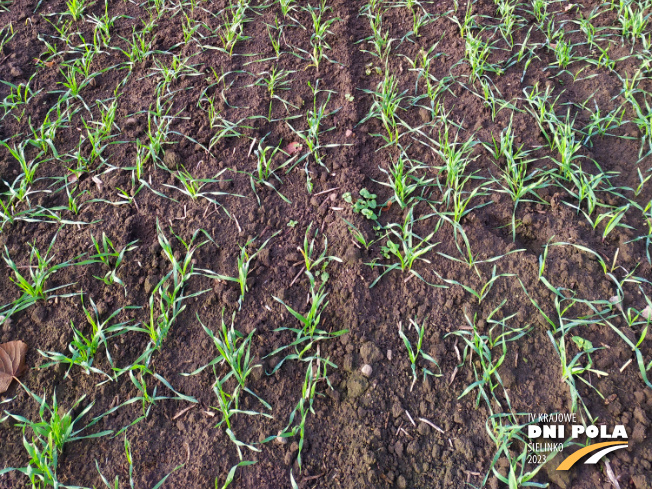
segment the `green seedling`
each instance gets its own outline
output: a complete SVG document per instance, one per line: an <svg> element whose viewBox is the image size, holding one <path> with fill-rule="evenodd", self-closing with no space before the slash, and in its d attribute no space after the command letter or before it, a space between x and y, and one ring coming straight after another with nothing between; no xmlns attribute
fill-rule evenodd
<svg viewBox="0 0 652 489"><path fill-rule="evenodd" d="M461 399L477 388L476 406L479 406L480 400L484 400L491 414L494 414L494 405L501 406L501 401L495 392L498 387L502 387L505 400L510 411L512 410L510 398L504 387L498 370L506 358L508 342L515 341L527 334L531 328L527 326L519 328L513 328L506 325L507 321L515 317L516 313L503 319L494 319L505 304L505 299L499 306L492 311L486 319L486 323L492 325L486 334L481 334L477 325L477 312L471 321L465 310L465 319L470 327L449 333L462 339L465 344L461 363L458 367L463 366L468 358L473 368L476 381L466 387L457 399ZM471 356L476 354L480 363L479 367L473 362ZM500 350L497 359L493 352L497 346Z"/></svg>
<svg viewBox="0 0 652 489"><path fill-rule="evenodd" d="M415 320L410 319L410 326L417 332L417 340L414 348L406 335L403 331L401 322L398 323L398 332L406 347L411 367L413 379L410 390L411 392L417 380L417 363L419 356L437 366L438 373L434 373L426 368L422 367L424 382L428 374L437 377L442 376L441 370L437 361L432 357L422 351L422 347L425 330L426 319L420 327Z"/></svg>
<svg viewBox="0 0 652 489"><path fill-rule="evenodd" d="M144 363L143 367L147 367L154 352L160 350L164 341L167 337L169 331L179 314L186 308L185 301L205 293L208 289L199 291L188 295L184 295L186 282L195 274L193 256L197 250L207 242L194 243L201 230L195 231L190 241L186 243L180 237L175 235L185 251L185 255L181 261L176 257L169 239L165 236L157 219L157 227L158 241L163 251L164 256L169 260L172 269L160 280L154 288L149 298L149 321L142 327L133 327L134 331L142 332L148 335L150 342L144 353L139 357L135 364ZM158 300L155 306L155 300L158 296ZM145 378L141 375L143 384ZM135 382L135 378L131 380Z"/></svg>
<svg viewBox="0 0 652 489"><path fill-rule="evenodd" d="M197 272L203 274L212 279L228 281L238 283L240 290L240 296L238 301L239 309L241 309L244 298L249 289L247 283L247 279L250 272L252 263L259 253L264 249L271 239L278 235L281 231L277 231L260 246L255 252L251 253L247 250L252 245L256 238L253 238L246 242L244 246L240 246L240 253L237 259L237 267L238 275L234 277L218 274L209 270L203 269L198 269Z"/></svg>
<svg viewBox="0 0 652 489"><path fill-rule="evenodd" d="M315 278L311 272L305 272L310 282L309 309L305 314L303 314L295 310L278 297L272 296L276 301L282 304L291 315L298 320L300 324L300 328L284 327L278 328L274 331L291 331L295 336L295 340L290 343L275 350L267 356L273 356L282 351L288 348L294 348L295 353L289 354L280 361L269 374L270 376L275 372L283 365L286 360L299 360L306 359L306 355L315 343L321 341L335 338L347 333L346 329L333 332L324 330L319 328L323 311L329 305L325 298L329 295L325 290L326 281L322 281L319 287Z"/></svg>
<svg viewBox="0 0 652 489"><path fill-rule="evenodd" d="M359 123L360 125L373 118L381 121L387 133L387 136L382 136L388 144L394 144L398 143L399 136L398 127L402 121L398 116L398 110L401 109L401 103L405 100L406 96L407 90L399 93L398 89L399 79L386 69L383 80L378 85L375 92L364 88L362 91L373 96L373 102L368 113Z"/></svg>
<svg viewBox="0 0 652 489"><path fill-rule="evenodd" d="M103 233L100 241L91 235L91 239L96 252L96 254L90 257L87 263L95 263L99 262L103 264L109 269L103 277L94 276L94 278L102 281L108 285L117 283L124 288L126 293L126 285L119 277L117 273L122 264L126 253L137 249L136 245L137 240L132 241L123 247L118 251L111 240Z"/></svg>
<svg viewBox="0 0 652 489"><path fill-rule="evenodd" d="M402 152L395 162L389 164L388 170L379 166L380 171L387 176L387 182L377 182L393 190L393 196L391 201L395 202L402 210L413 204L415 200L423 199L423 194L434 180L434 178L427 178L424 176L427 166L419 162L414 161L409 158L405 152ZM421 195L413 195L419 193Z"/></svg>
<svg viewBox="0 0 652 489"><path fill-rule="evenodd" d="M323 248L322 252L317 257L313 256L316 254L315 241L318 235L319 231L315 230L314 236L310 237L311 234L312 222L308 225L304 238L303 247L297 247L297 249L302 255L304 259L305 271L311 272L321 266L321 277L324 282L327 280L328 276L325 271L326 267L330 264L331 261L342 263L341 259L335 256L327 255L328 243L328 238L324 234Z"/></svg>
<svg viewBox="0 0 652 489"><path fill-rule="evenodd" d="M551 331L547 332L550 339L561 361L562 376L561 380L568 385L571 396L571 413L579 412L581 419L589 424L593 424L594 420L588 409L577 388L576 380L579 379L588 386L594 389L603 400L605 398L594 385L581 376L587 372L593 373L599 376L605 376L609 375L605 372L592 368L593 363L590 354L603 348L588 347L587 341L582 339L582 346L579 352L569 361L567 357L567 349L565 335L565 330L562 330L562 334L560 338L556 339ZM579 364L584 356L588 362L584 365ZM579 409L580 402L587 419L585 421L584 414ZM572 339L577 343L575 339L577 336Z"/></svg>
<svg viewBox="0 0 652 489"><path fill-rule="evenodd" d="M129 466L128 475L129 473L129 485L130 489L135 489L133 458L131 444L125 434L124 442L125 454L127 462ZM97 460L95 460L95 465L99 475L103 483L107 489L121 489L120 480L117 474L115 478L112 486L100 470ZM183 467L184 463L174 468L157 483L151 489L159 489L166 482L170 475Z"/></svg>
<svg viewBox="0 0 652 489"><path fill-rule="evenodd" d="M7 468L0 470L0 475L13 471L17 471L27 476L33 487L62 487L58 480L57 473L59 458L67 444L80 440L97 438L112 434L110 430L100 432L89 435L82 435L83 431L95 424L96 420L81 428L76 428L80 421L92 408L94 403L90 403L75 416L74 413L86 396L79 398L67 412L59 406L55 391L50 406L44 397L40 397L23 386L26 391L39 405L39 421L33 421L22 416L5 411L6 417L17 421L16 425L23 428L23 444L29 457L28 466L17 468ZM27 438L27 428L31 430L31 442Z"/></svg>
<svg viewBox="0 0 652 489"><path fill-rule="evenodd" d="M379 207L376 200L378 195L370 193L366 188L362 188L359 193L360 197L353 204L353 198L350 192L345 192L342 196L343 200L353 206L353 212L361 214L368 219L376 221L378 217L375 212L378 207Z"/></svg>
<svg viewBox="0 0 652 489"><path fill-rule="evenodd" d="M47 289L46 286L49 279L58 271L71 265L73 260L69 260L59 264L52 264L55 255L51 254L57 237L56 233L44 254L37 248L35 243L30 245L29 264L25 267L19 267L12 259L6 246L4 260L15 275L9 280L17 285L22 292L22 296L9 307L9 312L3 313L7 317L14 313L25 309L38 301L46 301L58 297L69 297L76 294L53 294L54 292L75 284L66 284ZM28 274L21 273L22 268L28 268Z"/></svg>
<svg viewBox="0 0 652 489"><path fill-rule="evenodd" d="M297 462L301 471L302 463L301 454L305 440L305 435L306 421L309 413L315 414L313 406L316 395L324 396L316 391L320 382L325 382L330 389L333 389L327 375L327 367L330 366L336 368L333 363L326 359L316 357L306 358L307 366L300 400L290 414L287 426L276 436L268 437L265 442L280 438L286 438L299 435Z"/></svg>
<svg viewBox="0 0 652 489"><path fill-rule="evenodd" d="M346 219L342 218L348 227L351 234L354 238L356 242L363 246L367 251L371 246L376 240L369 241L365 236L362 231L353 224Z"/></svg>
<svg viewBox="0 0 652 489"><path fill-rule="evenodd" d="M439 219L434 231L423 238L414 233L413 229L415 221L413 214L414 207L410 207L406 213L403 223L391 223L385 228L387 231L387 240L385 245L381 248L381 252L386 259L396 259L395 263L388 265L383 265L375 263L367 264L373 267L381 267L385 270L371 283L370 289L386 274L393 270L409 271L412 274L423 280L421 276L412 268L417 261L422 261L429 264L431 262L423 256L437 246L440 243L429 243L439 229L442 221Z"/></svg>
<svg viewBox="0 0 652 489"><path fill-rule="evenodd" d="M231 1L228 7L222 11L220 15L221 19L221 26L218 33L223 45L223 50L231 56L234 48L237 42L247 40L248 36L243 35L244 25L252 20L245 15L250 8L248 0L235 0L235 4Z"/></svg>
<svg viewBox="0 0 652 489"><path fill-rule="evenodd" d="M94 301L90 299L91 310L84 305L83 296L81 296L82 306L86 319L87 324L91 327L89 336L85 336L81 329L76 328L72 319L70 323L73 333L73 338L69 346L71 357L57 352L45 352L38 350L39 354L51 361L38 367L45 368L53 365L60 364L68 365L68 369L65 375L67 378L73 365L79 365L88 376L91 372L106 376L109 379L113 379L110 375L93 366L94 359L100 348L104 349L109 366L113 369L114 365L109 348L108 341L134 328L127 321L114 324L110 324L113 319L126 309L130 309L134 307L119 308L102 321L100 314Z"/></svg>

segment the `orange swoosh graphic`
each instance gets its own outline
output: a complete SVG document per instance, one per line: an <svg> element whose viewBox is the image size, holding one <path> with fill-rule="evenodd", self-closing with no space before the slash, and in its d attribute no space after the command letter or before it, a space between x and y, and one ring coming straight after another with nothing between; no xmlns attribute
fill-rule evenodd
<svg viewBox="0 0 652 489"><path fill-rule="evenodd" d="M606 447L616 445L621 445L626 446L628 442L620 441L616 441L612 442L605 442L592 445L583 448L575 452L569 456L558 466L556 470L561 471L569 470L577 461L586 455L592 452L600 449Z"/></svg>

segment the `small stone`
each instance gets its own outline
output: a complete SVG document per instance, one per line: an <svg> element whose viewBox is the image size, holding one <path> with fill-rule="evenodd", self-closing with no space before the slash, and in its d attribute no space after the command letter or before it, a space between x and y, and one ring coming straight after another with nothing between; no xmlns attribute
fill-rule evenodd
<svg viewBox="0 0 652 489"><path fill-rule="evenodd" d="M394 452L400 459L403 455L404 447L402 442L397 440L394 446Z"/></svg>
<svg viewBox="0 0 652 489"><path fill-rule="evenodd" d="M367 364L366 364L361 367L361 372L365 377L369 377L371 376L373 371L371 366Z"/></svg>
<svg viewBox="0 0 652 489"><path fill-rule="evenodd" d="M648 305L641 311L641 315L645 320L650 321L651 318L652 320L652 307L649 305Z"/></svg>
<svg viewBox="0 0 652 489"><path fill-rule="evenodd" d="M636 407L634 410L634 419L636 420L645 426L649 425L650 422L645 413L640 407Z"/></svg>
<svg viewBox="0 0 652 489"><path fill-rule="evenodd" d="M415 439L410 442L407 447L406 452L410 455L415 455L420 452L420 447L418 441Z"/></svg>
<svg viewBox="0 0 652 489"><path fill-rule="evenodd" d="M392 350L387 350L387 354L386 355L388 360L391 361L392 359Z"/></svg>
<svg viewBox="0 0 652 489"><path fill-rule="evenodd" d="M97 311L99 316L102 317L108 312L108 306L106 302L104 301L100 301L97 305Z"/></svg>
<svg viewBox="0 0 652 489"><path fill-rule="evenodd" d="M137 121L136 118L132 117L130 117L125 120L125 125L124 123L125 128L131 128L137 125Z"/></svg>
<svg viewBox="0 0 652 489"><path fill-rule="evenodd" d="M292 451L288 451L285 455L284 460L285 465L288 466L292 465L293 459L294 461L294 455L290 452Z"/></svg>
<svg viewBox="0 0 652 489"><path fill-rule="evenodd" d="M181 164L181 159L179 155L175 152L171 150L166 150L164 154L163 161L166 166L170 169L175 169Z"/></svg>

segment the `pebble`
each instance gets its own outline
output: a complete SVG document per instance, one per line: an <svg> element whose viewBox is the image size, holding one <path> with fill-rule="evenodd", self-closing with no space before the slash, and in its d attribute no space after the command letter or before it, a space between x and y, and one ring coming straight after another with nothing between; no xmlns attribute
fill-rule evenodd
<svg viewBox="0 0 652 489"><path fill-rule="evenodd" d="M366 364L361 367L361 372L365 377L369 377L371 376L373 371L371 366L367 364Z"/></svg>

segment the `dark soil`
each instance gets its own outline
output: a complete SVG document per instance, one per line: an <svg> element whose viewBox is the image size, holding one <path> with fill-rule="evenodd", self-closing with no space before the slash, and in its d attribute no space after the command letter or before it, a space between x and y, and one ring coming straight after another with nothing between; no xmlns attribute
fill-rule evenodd
<svg viewBox="0 0 652 489"><path fill-rule="evenodd" d="M436 275L481 288L493 270L513 276L498 280L481 304L459 286L435 287L394 270L369 289L380 271L365 264L380 257L380 242L367 250L355 248L343 217L373 237L372 222L353 212L340 195L367 187L383 202L391 197L379 169L397 155L372 134L384 131L377 121L356 125L367 113L373 99L359 89L374 89L381 77L365 74L365 65L374 60L354 43L370 34L367 20L358 16L358 2L332 1L335 22L328 56L339 64L323 62L318 72L290 54L258 63L273 54L264 25L280 15L277 6L256 12L245 30L250 39L236 45L234 54L261 53L256 58L226 54L183 43L182 16L161 16L154 31L154 48L192 59L200 76L182 76L171 83L174 134L167 147L197 177L208 178L227 168L217 190L246 196L217 197L229 214L163 186L177 183L168 172L149 163L145 176L149 186L178 200L165 199L144 187L131 206L89 202L76 216L67 211L61 216L91 224L67 225L18 221L3 228L0 243L21 266L27 264L31 243L45 250L56 234L55 262L62 262L92 251L91 237L106 232L118 248L137 240L119 272L127 287L107 286L92 276L105 274L101 265L67 267L54 275L47 287L74 283L63 292L83 291L105 315L123 306L141 306L118 317L146 323L151 286L170 270L157 241L156 223L187 240L201 227L215 240L195 251L195 266L234 276L239 247L255 236L259 244L280 229L256 263L236 327L246 334L254 330L252 353L263 366L249 378L251 389L273 406L273 419L236 415L233 428L239 439L252 444L281 431L301 395L306 364L289 361L267 376L283 355L265 356L292 341L291 333L274 331L295 321L273 296L304 312L310 283L295 264L309 223L328 237L328 252L345 260L329 267L328 304L321 321L325 330L349 329L349 334L320 344L320 353L339 367L328 372L333 391L323 387L307 420L302 471L296 463L297 441L263 443L258 454L244 449L244 458L259 463L238 470L232 487L263 488L290 487L290 468L300 487L356 488L371 487L458 488L480 486L496 452L485 425L489 412L484 402L476 408L475 393L457 398L476 379L468 363L456 369L462 342L447 334L467 325L465 314L482 320L505 299L502 317L514 314L517 326L533 325L530 334L508 345L508 356L499 371L516 413L569 412L571 395L561 377L560 361L547 335L548 325L518 282L554 321L554 296L538 278L539 257L549 239L583 245L602 254L610 265L618 249L616 277L622 278L628 270L648 281L652 276L643 241L628 242L646 229L640 214L629 213L625 222L635 229L618 228L606 238L564 202L575 202L560 188L542 190L540 203L520 203L516 239L511 236L512 203L509 196L495 192L477 201L494 201L461 220L478 260L520 250L477 270L437 254L459 256L450 226L442 226L433 240L440 244L414 267L427 283L444 284ZM133 448L136 487L150 487L179 464L185 464L168 479L167 487L214 487L238 461L237 451L218 421L211 369L190 377L180 375L208 363L217 353L196 317L214 329L237 308L238 288L197 275L188 282L186 294L208 290L187 302L151 367L182 393L196 398L200 404L174 419L189 402L158 401L147 418L126 431ZM294 70L290 91L280 95L302 108L290 114L304 114L313 101L308 81L334 92L329 107L342 109L327 120L321 144L342 144L324 152L328 170L311 163L313 194L308 194L302 165L285 175L279 189L292 203L285 203L275 192L259 186L257 201L245 172L256 168L249 138L226 138L209 153L204 150L213 134L205 112L197 107L200 94L213 80L211 70L234 73L225 114L230 121L267 113L269 100L263 87L249 87L256 75L275 66ZM590 412L606 425L625 424L631 447L611 455L611 466L622 488L651 486L652 443L647 436L652 410L652 391L644 385L635 361L621 372L621 368L634 354L604 322L581 327L581 336L604 348L593 354L595 366L609 375L592 381L609 403L586 385L577 383ZM0 58L0 78L17 85L33 75L32 88L39 91L21 121L6 116L0 129L0 138L29 133L29 120L40 123L57 99L60 57L51 64L35 63L45 49L38 36L56 34L42 15L66 10L63 0L44 1L35 15L33 0L16 0L0 18L0 24L13 23L16 34ZM121 169L134 164L137 138L144 141L148 110L155 101L156 60L169 62L170 54L156 53L130 70L111 68L126 58L114 50L95 56L94 71L106 69L81 93L96 114L95 100L111 98L118 86L118 138L105 152L109 164ZM576 82L568 71L557 76L542 69L554 61L554 53L542 48L522 79L523 65L518 62L493 81L505 100L520 98L526 86L551 84L560 104L588 118L576 105L592 95L605 112L616 106L622 83L613 72L588 65ZM14 315L0 330L0 342L20 339L29 344L28 366L44 364L37 350L66 352L73 333L69 324L85 325L79 295L40 303ZM81 424L139 393L127 377L100 385L101 376L54 367L31 370L20 380L35 393L53 395L67 408L84 394L96 404ZM58 473L62 484L102 487L95 461L107 478L128 479L123 437L70 442L60 459ZM608 300L617 289L592 256L570 246L551 247L545 274L554 285L572 290L580 299ZM420 48L440 41L435 77L465 73L463 42L455 25L444 16L426 27L416 42L397 43L393 51L414 58ZM492 118L480 99L455 83L443 98L453 120L467 129L460 136L488 141L509 123L509 109ZM636 188L639 140L597 137L581 151L613 175L612 185ZM423 350L439 361L443 376L418 379L413 390L409 360L397 329L411 318L427 325ZM534 479L556 488L611 488L604 470L583 464L569 473L556 473L554 460ZM101 188L87 175L80 178L79 189L88 191L82 199L119 200L115 188L130 189L130 171L103 173ZM20 430L8 421L0 425L0 466L22 467L28 462ZM123 15L113 29L113 44L121 47L144 16L144 8L128 2L110 2L109 15ZM117 337L109 346L116 365L130 365L146 348L148 336L134 332ZM288 124L255 119L244 135L274 143L295 141ZM544 140L530 114L515 111L513 121L520 145L539 146ZM2 408L36 420L39 406L15 382L5 397L14 399ZM99 421L90 431L119 430L143 414L136 402ZM73 153L83 128L80 110L54 141L60 154ZM46 189L66 172L66 163L53 159L40 164L34 189ZM405 9L389 9L384 23L398 40L411 28ZM389 67L400 76L400 90L413 92L416 78L405 58L395 55ZM20 296L8 267L0 270L0 302L6 305ZM477 146L472 170L487 178L496 168L487 151ZM68 204L65 192L36 194L32 204L50 208ZM5 149L0 150L0 176L10 182L21 170ZM428 165L441 164L429 149L415 142L409 149L411 157ZM309 50L309 33L298 27L286 29L287 43ZM587 13L600 2L588 1L571 11L555 13L557 22ZM646 307L637 285L626 287L625 307ZM400 115L412 126L430 122L427 115L412 107ZM21 487L28 479L15 472L0 477L1 488ZM403 212L395 204L380 217L381 224L403 221ZM480 14L495 15L494 2L481 0L474 6ZM631 57L617 65L618 73L634 72L638 63ZM437 15L452 9L452 2L442 1L426 7ZM533 167L550 165L546 148L536 152ZM615 134L640 137L634 124L615 129ZM635 199L643 208L652 196L649 184ZM216 20L199 8L192 15L214 27ZM612 45L612 59L629 54L629 46ZM420 221L417 234L428 235L435 220ZM91 24L73 24L86 39L92 38ZM222 0L201 5L214 13L225 6ZM615 206L626 203L606 192L599 196ZM649 338L640 347L648 362L652 351ZM261 407L245 395L243 410ZM275 104L273 118L285 117L282 104ZM373 368L369 379L359 373L366 362ZM108 369L104 354L98 354L97 368ZM105 7L98 2L87 11L100 15ZM424 202L414 210L423 216L431 210ZM296 19L308 26L308 13L297 12ZM443 434L417 418L424 418L442 428ZM528 30L521 30L514 39L520 43ZM644 79L638 88L650 90L650 82ZM488 487L502 486L492 475ZM290 123L304 129L305 118ZM644 282L642 288L649 297L652 288ZM603 15L600 24L617 22ZM578 306L573 317L587 313ZM1 85L0 99L10 91ZM638 164L644 173L650 160Z"/></svg>

